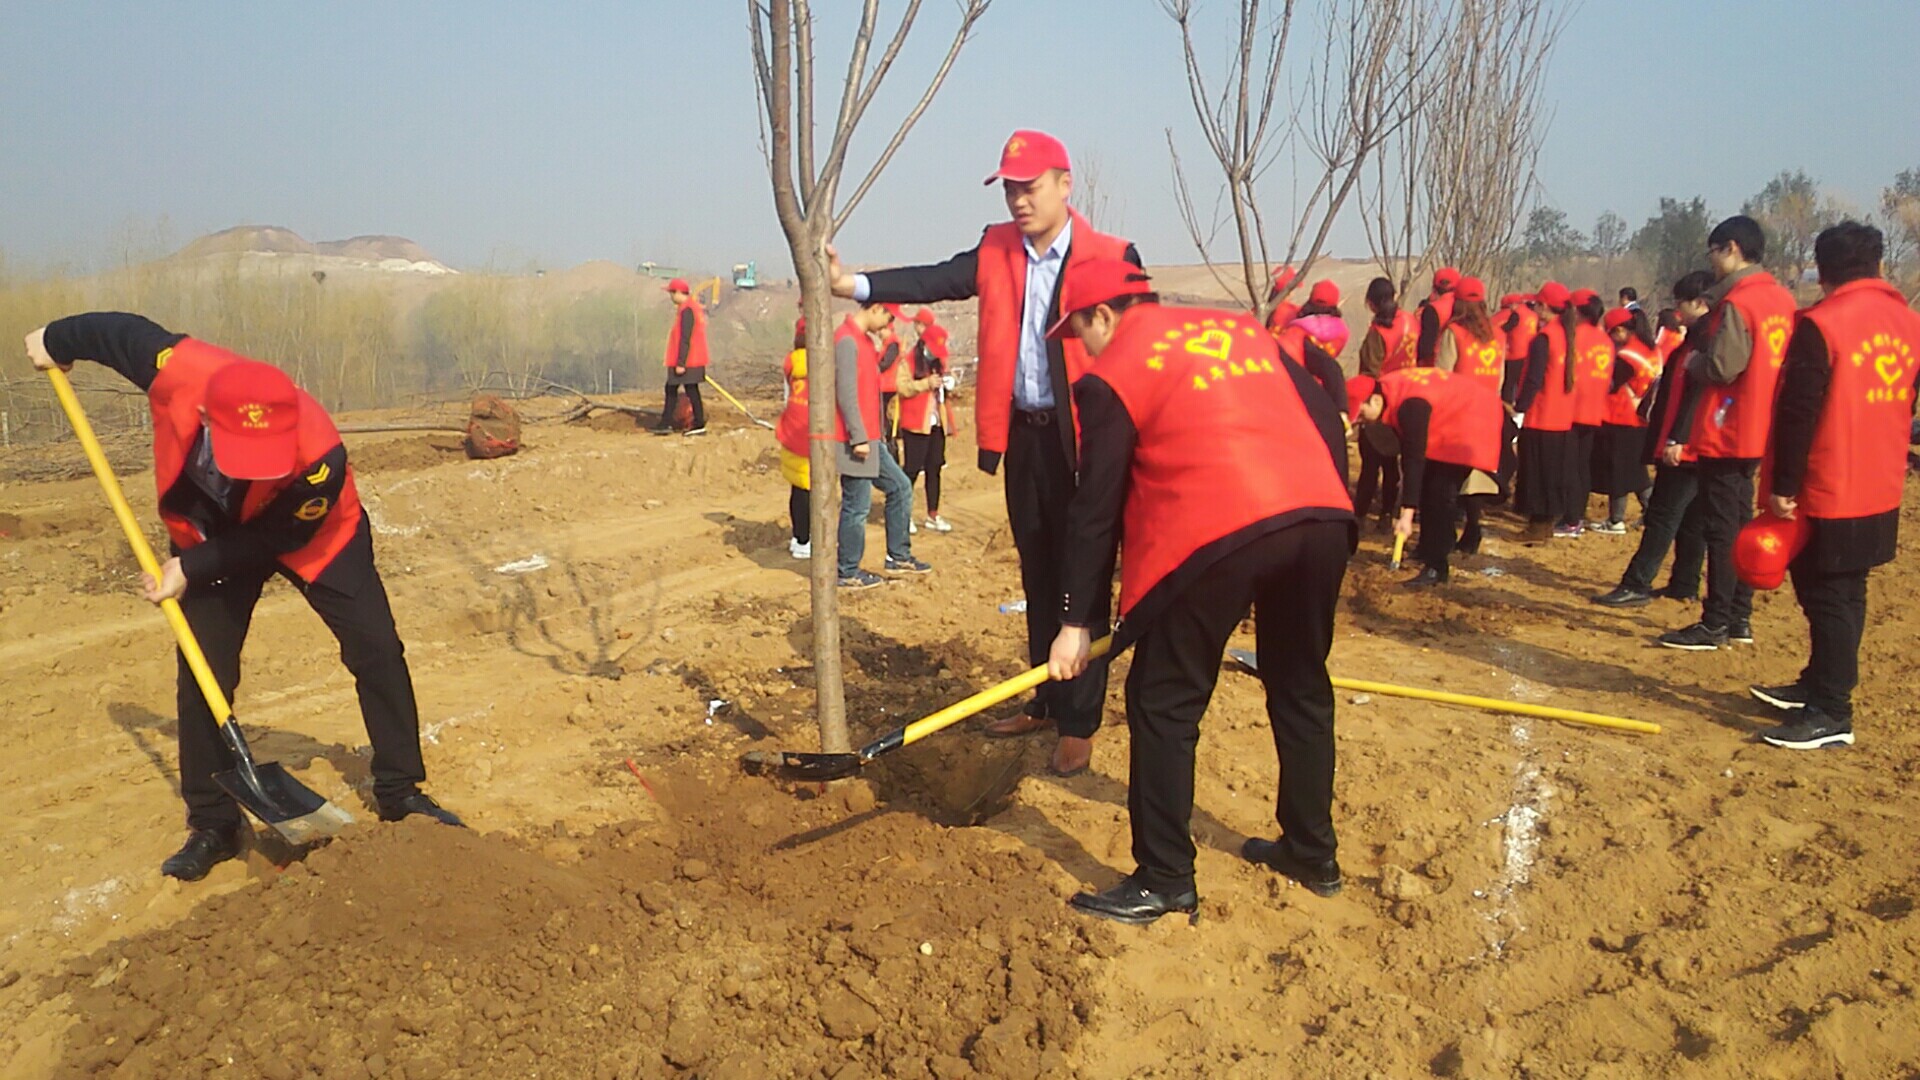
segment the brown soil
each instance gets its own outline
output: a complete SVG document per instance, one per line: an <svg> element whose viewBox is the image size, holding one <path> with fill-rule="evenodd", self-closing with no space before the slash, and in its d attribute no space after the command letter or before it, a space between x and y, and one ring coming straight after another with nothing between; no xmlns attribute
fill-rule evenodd
<svg viewBox="0 0 1920 1080"><path fill-rule="evenodd" d="M11 722L0 726L0 1076L1162 1076L1898 1077L1920 1070L1920 920L1912 916L1920 869L1920 727L1910 695L1919 587L1896 567L1874 577L1855 749L1797 756L1751 742L1768 718L1743 687L1790 679L1801 664L1805 630L1788 591L1759 598L1756 646L1696 657L1650 647L1650 636L1693 615L1670 601L1620 616L1584 602L1616 578L1634 537L1521 548L1506 520L1443 594L1405 594L1371 535L1353 564L1332 666L1340 674L1657 720L1665 734L1641 737L1343 693L1338 821L1348 891L1321 901L1236 858L1244 837L1270 834L1276 766L1256 681L1224 671L1201 738L1196 817L1203 918L1135 930L1082 922L1061 901L1079 883L1106 886L1131 867L1125 816L1126 741L1117 679L1091 773L1061 782L1044 773L1047 739L991 742L967 724L886 759L855 785L790 787L739 772L741 753L812 745L806 578L785 553L785 493L768 436L718 402L707 439L654 438L617 425L533 425L522 455L473 463L421 436L349 436L421 700L431 788L476 830L366 824L280 873L261 851L185 888L154 872L182 835L172 772L172 649L89 479L30 482L0 473L0 681ZM994 610L1020 593L998 482L956 464L944 510L958 531L914 538L937 572L843 600L849 710L865 739L1021 669L1022 621ZM335 647L295 592L274 585L255 616L239 710L258 750L370 823L364 737ZM150 476L126 477L137 510L152 517ZM1920 511L1908 510L1904 561L1920 541ZM538 554L546 569L502 573Z"/></svg>

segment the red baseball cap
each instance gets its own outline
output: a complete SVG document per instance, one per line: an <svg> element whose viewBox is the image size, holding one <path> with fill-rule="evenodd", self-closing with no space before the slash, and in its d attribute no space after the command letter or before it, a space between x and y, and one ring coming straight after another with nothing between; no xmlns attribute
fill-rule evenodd
<svg viewBox="0 0 1920 1080"><path fill-rule="evenodd" d="M1485 302L1487 295L1487 289L1485 283L1478 278L1468 277L1460 280L1455 289L1456 298L1463 302Z"/></svg>
<svg viewBox="0 0 1920 1080"><path fill-rule="evenodd" d="M923 306L915 314L913 321L923 327L931 327L935 325L937 317L932 307Z"/></svg>
<svg viewBox="0 0 1920 1080"><path fill-rule="evenodd" d="M1769 509L1762 512L1741 529L1737 536L1733 554L1738 577L1745 583L1756 589L1767 590L1778 588L1784 581L1788 567L1804 548L1808 538L1807 519L1798 515L1790 520L1779 518Z"/></svg>
<svg viewBox="0 0 1920 1080"><path fill-rule="evenodd" d="M1015 131L1003 147L999 168L985 179L984 184L990 185L999 180L1009 180L1022 183L1032 181L1052 169L1071 171L1071 163L1066 147L1057 139L1043 132L1024 129Z"/></svg>
<svg viewBox="0 0 1920 1080"><path fill-rule="evenodd" d="M901 304L895 303L884 303L880 305L895 320L899 320L904 319L904 312Z"/></svg>
<svg viewBox="0 0 1920 1080"><path fill-rule="evenodd" d="M1322 279L1313 285L1309 295L1309 302L1329 306L1339 306L1341 294L1337 285L1329 279Z"/></svg>
<svg viewBox="0 0 1920 1080"><path fill-rule="evenodd" d="M1583 288L1570 294L1568 301L1571 305L1582 306L1599 299L1599 295L1595 290L1588 288Z"/></svg>
<svg viewBox="0 0 1920 1080"><path fill-rule="evenodd" d="M1462 281L1462 275L1459 270L1450 266L1440 268L1434 274L1432 280L1433 288L1440 291L1444 291L1455 288Z"/></svg>
<svg viewBox="0 0 1920 1080"><path fill-rule="evenodd" d="M1523 294L1504 294L1499 301L1499 306L1502 308L1512 307L1529 301L1531 298Z"/></svg>
<svg viewBox="0 0 1920 1080"><path fill-rule="evenodd" d="M1630 325L1633 321L1633 312L1625 308L1615 308L1608 311L1603 318L1603 327L1609 331L1624 326Z"/></svg>
<svg viewBox="0 0 1920 1080"><path fill-rule="evenodd" d="M1075 268L1062 286L1060 303L1061 317L1047 332L1049 338L1073 336L1068 325L1071 315L1111 301L1122 296L1150 293L1154 291L1150 278L1143 270L1122 259L1102 258L1089 260Z"/></svg>
<svg viewBox="0 0 1920 1080"><path fill-rule="evenodd" d="M685 279L679 278L674 278L665 287L665 291L670 292L691 293L691 289L689 284Z"/></svg>
<svg viewBox="0 0 1920 1080"><path fill-rule="evenodd" d="M1550 308L1561 309L1566 307L1570 299L1570 293L1564 285L1556 281L1548 281L1541 286L1536 295L1536 301Z"/></svg>
<svg viewBox="0 0 1920 1080"><path fill-rule="evenodd" d="M270 364L250 360L233 362L217 370L208 381L204 403L215 465L222 474L237 480L272 480L288 476L302 463L298 461L299 390L284 372Z"/></svg>
<svg viewBox="0 0 1920 1080"><path fill-rule="evenodd" d="M1284 291L1293 283L1297 276L1297 270L1291 266L1283 266L1274 269L1272 274L1273 290Z"/></svg>

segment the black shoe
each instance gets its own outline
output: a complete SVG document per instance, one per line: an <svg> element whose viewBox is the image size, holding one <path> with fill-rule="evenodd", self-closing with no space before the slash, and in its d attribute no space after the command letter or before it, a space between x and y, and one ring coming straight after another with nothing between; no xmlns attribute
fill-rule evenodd
<svg viewBox="0 0 1920 1080"><path fill-rule="evenodd" d="M1430 588L1445 585L1448 581L1448 576L1433 567L1427 567L1414 577L1406 580L1401 583L1404 588L1419 589Z"/></svg>
<svg viewBox="0 0 1920 1080"><path fill-rule="evenodd" d="M1703 623L1697 623L1683 629L1662 634L1656 639L1658 644L1669 648L1687 651L1714 651L1726 645L1729 639L1727 629L1710 627Z"/></svg>
<svg viewBox="0 0 1920 1080"><path fill-rule="evenodd" d="M1750 621L1735 621L1729 625L1727 633L1728 642L1747 645L1755 644Z"/></svg>
<svg viewBox="0 0 1920 1080"><path fill-rule="evenodd" d="M1645 606L1651 602L1655 594L1648 591L1622 585L1609 592L1590 597L1591 602L1603 606L1620 608Z"/></svg>
<svg viewBox="0 0 1920 1080"><path fill-rule="evenodd" d="M1462 537L1456 546L1456 551L1463 556L1472 556L1478 554L1482 545L1483 535L1477 532Z"/></svg>
<svg viewBox="0 0 1920 1080"><path fill-rule="evenodd" d="M1179 893L1158 892L1142 885L1130 875L1113 887L1102 892L1077 894L1069 902L1070 906L1085 913L1119 922L1135 925L1149 924L1164 915L1177 912L1190 915L1197 911L1198 899L1196 891L1191 888Z"/></svg>
<svg viewBox="0 0 1920 1080"><path fill-rule="evenodd" d="M932 571L932 566L927 562L911 557L905 560L897 560L888 556L884 563L884 570L889 573L902 574L924 574Z"/></svg>
<svg viewBox="0 0 1920 1080"><path fill-rule="evenodd" d="M1797 750L1816 749L1854 744L1850 721L1837 720L1809 705L1790 723L1760 732L1760 739L1770 745Z"/></svg>
<svg viewBox="0 0 1920 1080"><path fill-rule="evenodd" d="M1281 842L1251 837L1243 846L1242 855L1247 861L1263 865L1296 882L1320 897L1331 897L1341 893L1343 886L1342 874L1337 861L1331 858L1319 863L1303 863L1288 853Z"/></svg>
<svg viewBox="0 0 1920 1080"><path fill-rule="evenodd" d="M1806 708L1809 702L1806 690L1798 684L1771 687L1753 686L1749 690L1753 697L1777 709L1785 711L1794 711Z"/></svg>
<svg viewBox="0 0 1920 1080"><path fill-rule="evenodd" d="M1699 598L1697 590L1691 592L1681 591L1670 584L1654 591L1653 596L1657 598L1689 603L1697 602Z"/></svg>
<svg viewBox="0 0 1920 1080"><path fill-rule="evenodd" d="M465 828L465 824L459 817L441 807L436 801L426 794L417 792L390 803L383 803L379 808L378 815L381 821L392 822L414 815L429 817L446 825Z"/></svg>
<svg viewBox="0 0 1920 1080"><path fill-rule="evenodd" d="M162 863L161 874L186 882L195 882L205 877L216 864L236 858L240 851L239 830L211 829L199 829L193 831L181 849Z"/></svg>

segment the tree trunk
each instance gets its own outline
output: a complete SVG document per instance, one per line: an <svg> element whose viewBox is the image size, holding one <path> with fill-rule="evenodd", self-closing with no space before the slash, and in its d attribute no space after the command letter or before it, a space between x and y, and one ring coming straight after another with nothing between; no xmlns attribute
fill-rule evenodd
<svg viewBox="0 0 1920 1080"><path fill-rule="evenodd" d="M831 299L823 241L809 236L795 240L792 253L801 288L803 311L807 321L808 395L811 545L810 590L812 621L812 652L815 671L816 713L822 752L843 753L852 749L845 711L839 620L837 616L838 582L838 535L840 496L834 436L836 415L834 349Z"/></svg>

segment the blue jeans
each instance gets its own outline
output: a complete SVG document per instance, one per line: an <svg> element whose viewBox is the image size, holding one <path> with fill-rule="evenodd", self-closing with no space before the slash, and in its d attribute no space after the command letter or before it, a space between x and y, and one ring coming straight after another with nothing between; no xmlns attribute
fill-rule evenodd
<svg viewBox="0 0 1920 1080"><path fill-rule="evenodd" d="M902 561L911 559L910 533L912 487L909 480L884 442L869 443L879 460L879 477L875 478L841 476L842 504L839 523L838 573L842 578L850 576L860 567L866 544L866 526L871 507L872 489L877 484L885 498L884 512L888 559Z"/></svg>

